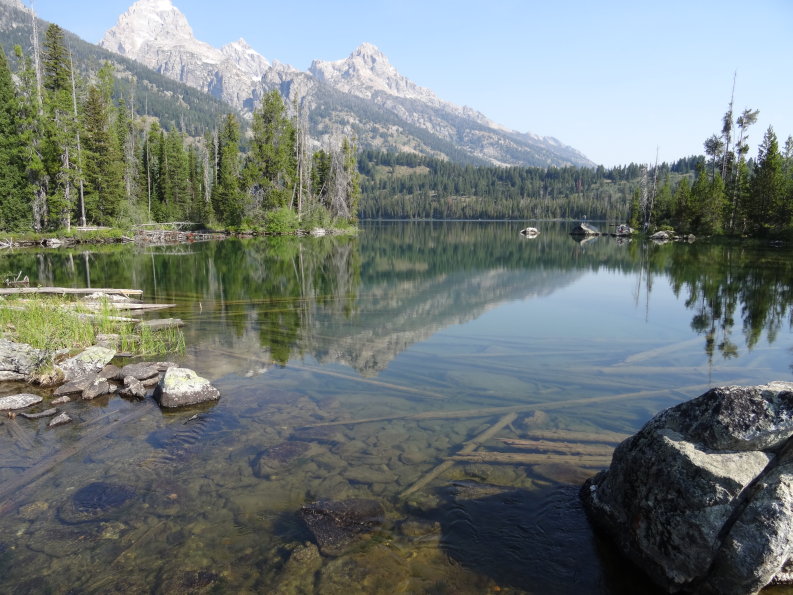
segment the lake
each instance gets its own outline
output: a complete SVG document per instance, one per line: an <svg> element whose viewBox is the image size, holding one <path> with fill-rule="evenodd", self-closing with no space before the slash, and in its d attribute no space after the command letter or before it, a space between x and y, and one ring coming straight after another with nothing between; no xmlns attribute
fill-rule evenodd
<svg viewBox="0 0 793 595"><path fill-rule="evenodd" d="M254 239L167 246L116 246L2 253L0 271L27 274L34 285L141 288L146 301L176 304L166 315L184 319L187 353L171 359L211 379L223 395L215 406L164 413L150 400L135 402L114 397L65 405L75 423L49 430L45 421L2 418L0 429L0 491L0 542L0 584L4 593L151 593L653 593L651 585L590 530L576 495L582 481L607 466L614 446L659 411L719 385L790 380L793 373L793 252L761 243L660 245L602 237L580 243L568 235L568 223L535 223L542 231L535 240L521 237L519 222L366 222L358 237ZM337 549L327 544L321 555L299 511L313 501L375 501L383 516ZM30 388L0 382L0 397Z"/></svg>

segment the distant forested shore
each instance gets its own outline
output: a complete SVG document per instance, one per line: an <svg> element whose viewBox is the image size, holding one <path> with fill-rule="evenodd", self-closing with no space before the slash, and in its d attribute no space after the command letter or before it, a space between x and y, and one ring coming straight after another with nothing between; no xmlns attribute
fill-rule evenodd
<svg viewBox="0 0 793 595"><path fill-rule="evenodd" d="M793 139L789 136L781 152L773 129L766 130L756 158L748 158L746 113L739 117L740 135L726 152L727 143L714 136L705 142L706 155L682 158L670 164L633 164L609 168L552 167L544 168L469 166L414 154L395 154L363 150L359 155L359 167L362 177L361 217L389 219L589 219L627 222L636 230L674 229L681 233L703 235L790 235L793 231Z"/></svg>

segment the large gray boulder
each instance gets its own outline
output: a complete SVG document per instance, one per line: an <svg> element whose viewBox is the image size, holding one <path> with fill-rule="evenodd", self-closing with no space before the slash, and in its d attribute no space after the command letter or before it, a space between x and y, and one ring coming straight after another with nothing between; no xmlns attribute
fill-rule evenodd
<svg viewBox="0 0 793 595"><path fill-rule="evenodd" d="M0 339L0 380L25 380L34 373L39 366L44 363L51 354L44 350L40 350L26 344L18 343L4 339Z"/></svg>
<svg viewBox="0 0 793 595"><path fill-rule="evenodd" d="M793 383L776 382L756 387L731 386L712 389L701 396L660 413L615 450L610 468L587 481L582 489L582 499L593 523L611 536L621 550L667 591L742 595L757 592L771 582L792 582L786 566L793 552Z"/></svg>
<svg viewBox="0 0 793 595"><path fill-rule="evenodd" d="M91 346L75 356L59 363L58 366L64 373L64 381L69 382L84 376L99 374L114 357L117 351L100 346Z"/></svg>
<svg viewBox="0 0 793 595"><path fill-rule="evenodd" d="M161 406L167 408L173 408L199 404L219 400L220 392L206 379L198 376L195 371L187 368L169 367L155 389L154 398L158 400Z"/></svg>

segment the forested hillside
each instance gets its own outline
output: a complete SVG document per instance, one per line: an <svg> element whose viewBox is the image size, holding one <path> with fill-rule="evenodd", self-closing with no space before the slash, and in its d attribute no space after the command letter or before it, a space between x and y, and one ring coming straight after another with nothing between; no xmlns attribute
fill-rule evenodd
<svg viewBox="0 0 793 595"><path fill-rule="evenodd" d="M756 159L749 157L748 132L757 115L757 110L745 110L738 116L725 114L723 135L715 135L704 142L705 156L694 156L652 166L636 164L611 168L563 168L479 167L457 164L418 155L363 151L359 159L364 199L361 206L361 217L391 219L593 219L629 222L634 229L651 230L670 227L681 233L744 235L787 234L793 229L793 138L788 137L782 150L772 127L765 131ZM733 123L739 133L733 137Z"/></svg>
<svg viewBox="0 0 793 595"><path fill-rule="evenodd" d="M354 144L343 137L326 150L310 151L305 122L289 112L277 90L267 94L253 114L245 155L241 152L240 120L229 110L199 138L184 134L181 114L189 114L189 106L181 101L180 124L166 131L159 121L146 111L148 104L134 101L134 95L124 95L124 79L119 80L112 64L106 61L98 71L79 76L64 30L54 24L47 27L41 46L26 54L19 45L14 48L14 71L0 48L0 229L12 231L53 231L89 224L121 226L150 221L189 221L232 228L267 229L272 232L289 232L301 226L347 225L356 219L359 192Z"/></svg>
<svg viewBox="0 0 793 595"><path fill-rule="evenodd" d="M607 169L603 167L591 168L566 167L562 168L479 167L457 164L412 154L393 154L363 150L359 157L363 196L361 215L365 218L509 219L548 218L578 218L626 220L632 197L641 185L643 167L635 164ZM698 159L690 156L671 165L661 164L656 168L662 183L677 184L683 177L691 177Z"/></svg>
<svg viewBox="0 0 793 595"><path fill-rule="evenodd" d="M227 104L193 88L174 81L133 61L86 42L70 32L63 30L65 44L78 78L92 80L105 62L112 64L117 86L114 92L117 97L123 97L126 103L133 106L136 112L156 118L166 130L176 129L191 136L199 136L215 127L220 117L232 110ZM0 1L0 45L8 57L12 70L16 72L22 68L15 56L14 47L19 45L27 57L33 54L33 27L30 15ZM37 20L39 37L43 35L49 25L46 21Z"/></svg>

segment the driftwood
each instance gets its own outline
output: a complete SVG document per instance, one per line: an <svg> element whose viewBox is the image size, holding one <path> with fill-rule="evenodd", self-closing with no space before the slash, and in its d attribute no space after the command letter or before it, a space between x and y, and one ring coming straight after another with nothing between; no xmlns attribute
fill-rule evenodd
<svg viewBox="0 0 793 595"><path fill-rule="evenodd" d="M79 313L76 315L78 319L96 320L97 319L104 320L108 320L118 322L140 322L140 319L126 317L116 316L108 316L106 317L99 314L85 313Z"/></svg>
<svg viewBox="0 0 793 595"><path fill-rule="evenodd" d="M90 309L101 309L106 307L111 309L120 310L131 310L150 311L170 308L175 306L175 304L153 304L123 303L109 302L105 303L101 302L81 302L82 305Z"/></svg>
<svg viewBox="0 0 793 595"><path fill-rule="evenodd" d="M516 413L512 412L499 419L497 423L492 426L472 439L464 443L458 453L458 455L463 456L473 453L480 445L494 436L504 428L512 423L517 417ZM422 488L441 475L448 469L453 466L455 461L452 459L447 459L432 469L413 484L401 493L401 497L406 497Z"/></svg>
<svg viewBox="0 0 793 595"><path fill-rule="evenodd" d="M73 288L51 287L20 287L18 288L0 288L0 295L25 294L52 294L56 295L73 294L81 294L102 293L116 295L142 295L143 291L136 289L119 289L97 288Z"/></svg>
<svg viewBox="0 0 793 595"><path fill-rule="evenodd" d="M138 327L146 327L153 331L157 331L184 326L184 322L180 319L172 318L166 319L158 319L142 321L137 324Z"/></svg>
<svg viewBox="0 0 793 595"><path fill-rule="evenodd" d="M446 460L451 463L458 462L489 464L530 465L554 463L554 464L563 463L569 464L579 467L602 468L608 467L611 462L611 455L584 455L586 456L542 453L515 453L493 452L476 452L472 453L453 455Z"/></svg>

